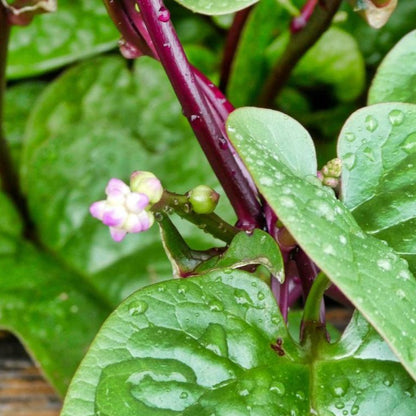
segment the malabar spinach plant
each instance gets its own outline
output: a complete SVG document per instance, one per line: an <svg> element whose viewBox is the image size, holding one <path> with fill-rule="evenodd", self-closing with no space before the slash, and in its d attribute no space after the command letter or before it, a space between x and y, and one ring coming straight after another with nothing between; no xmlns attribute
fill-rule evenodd
<svg viewBox="0 0 416 416"><path fill-rule="evenodd" d="M416 411L416 183L416 96L415 89L416 5L411 0L351 0L352 7L339 0L185 0L165 4L160 0L104 0L106 10L99 1L60 1L57 13L36 14L55 11L56 1L0 1L0 177L0 326L17 334L58 391L66 396L62 416L205 415L414 415ZM355 307L354 317L339 337L324 320L328 298ZM85 58L114 48L118 32L120 49L131 65L112 53L89 59ZM366 74L373 76L377 66L365 107Z"/></svg>

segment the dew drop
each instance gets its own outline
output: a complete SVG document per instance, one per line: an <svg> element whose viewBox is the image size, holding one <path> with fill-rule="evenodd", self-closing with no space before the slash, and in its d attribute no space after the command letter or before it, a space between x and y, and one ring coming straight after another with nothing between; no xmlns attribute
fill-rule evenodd
<svg viewBox="0 0 416 416"><path fill-rule="evenodd" d="M360 409L359 410L359 406L357 405L353 405L350 412L352 416L354 416L358 414Z"/></svg>
<svg viewBox="0 0 416 416"><path fill-rule="evenodd" d="M273 185L273 181L272 178L268 177L261 177L259 180L260 184L264 186L271 186Z"/></svg>
<svg viewBox="0 0 416 416"><path fill-rule="evenodd" d="M341 244L345 245L347 243L347 239L344 235L340 235L339 238L339 242L340 240Z"/></svg>
<svg viewBox="0 0 416 416"><path fill-rule="evenodd" d="M399 272L398 277L404 280L409 280L411 275L410 274L407 270L403 270Z"/></svg>
<svg viewBox="0 0 416 416"><path fill-rule="evenodd" d="M392 386L392 385L394 382L394 376L392 374L388 374L388 376L387 374L383 381L383 384L388 387Z"/></svg>
<svg viewBox="0 0 416 416"><path fill-rule="evenodd" d="M338 401L335 403L335 407L340 410L341 408L342 410L345 406L344 402L340 401Z"/></svg>
<svg viewBox="0 0 416 416"><path fill-rule="evenodd" d="M187 290L186 286L184 285L179 285L178 290L177 289L178 294L183 295L185 295Z"/></svg>
<svg viewBox="0 0 416 416"><path fill-rule="evenodd" d="M345 134L345 138L348 142L352 142L356 140L356 137L354 133L347 133Z"/></svg>
<svg viewBox="0 0 416 416"><path fill-rule="evenodd" d="M238 391L238 394L242 397L248 396L250 392L248 391L250 390L245 389L241 389L243 390Z"/></svg>
<svg viewBox="0 0 416 416"><path fill-rule="evenodd" d="M331 255L335 255L336 253L335 249L334 248L331 244L325 244L323 248L323 252L326 254Z"/></svg>
<svg viewBox="0 0 416 416"><path fill-rule="evenodd" d="M295 396L298 400L303 401L305 400L305 393L302 391L297 391L295 395Z"/></svg>
<svg viewBox="0 0 416 416"><path fill-rule="evenodd" d="M402 144L402 149L408 153L415 153L416 151L416 132L414 132L409 135L406 138Z"/></svg>
<svg viewBox="0 0 416 416"><path fill-rule="evenodd" d="M346 153L342 159L343 166L344 166L349 170L350 170L354 167L355 163L355 155L352 153Z"/></svg>
<svg viewBox="0 0 416 416"><path fill-rule="evenodd" d="M371 115L368 115L365 120L365 126L368 131L373 132L377 129L378 125L378 123L376 119Z"/></svg>
<svg viewBox="0 0 416 416"><path fill-rule="evenodd" d="M185 399L188 398L188 393L184 391L182 393L181 391L180 397L181 399Z"/></svg>
<svg viewBox="0 0 416 416"><path fill-rule="evenodd" d="M379 259L378 261L377 259L377 264L381 270L387 271L391 270L392 266L390 261L386 259Z"/></svg>
<svg viewBox="0 0 416 416"><path fill-rule="evenodd" d="M265 297L264 293L260 291L261 292L258 292L257 296L258 300L263 300Z"/></svg>
<svg viewBox="0 0 416 416"><path fill-rule="evenodd" d="M406 293L401 289L399 289L396 291L396 295L400 298L398 299L402 300L406 297Z"/></svg>
<svg viewBox="0 0 416 416"><path fill-rule="evenodd" d="M219 136L218 142L220 149L225 150L229 149L228 148L228 143L226 139L222 136L220 138Z"/></svg>
<svg viewBox="0 0 416 416"><path fill-rule="evenodd" d="M404 113L400 110L395 109L390 112L388 116L389 118L390 123L394 126L398 126L398 125L402 124L402 123L404 119Z"/></svg>
<svg viewBox="0 0 416 416"><path fill-rule="evenodd" d="M144 301L137 300L132 302L128 305L128 311L131 316L135 316L143 314L148 308L148 304Z"/></svg>
<svg viewBox="0 0 416 416"><path fill-rule="evenodd" d="M157 222L161 222L162 221L164 217L162 213L160 212L155 212L154 215L154 217Z"/></svg>
<svg viewBox="0 0 416 416"><path fill-rule="evenodd" d="M159 10L158 15L158 20L162 22L168 22L170 19L170 12L166 8L162 6Z"/></svg>
<svg viewBox="0 0 416 416"><path fill-rule="evenodd" d="M348 379L344 378L335 381L332 385L332 391L335 397L341 397L345 395L348 390L350 383Z"/></svg>
<svg viewBox="0 0 416 416"><path fill-rule="evenodd" d="M209 305L208 304L210 310L214 312L219 312L223 311L223 305L218 301L214 300L210 302Z"/></svg>
<svg viewBox="0 0 416 416"><path fill-rule="evenodd" d="M291 197L287 196L281 196L279 199L280 204L285 207L288 208L292 208L296 206L295 202L294 201Z"/></svg>
<svg viewBox="0 0 416 416"><path fill-rule="evenodd" d="M342 414L344 415L342 416L347 416L348 415L348 411L347 410L343 410Z"/></svg>
<svg viewBox="0 0 416 416"><path fill-rule="evenodd" d="M285 393L285 387L283 383L279 382L273 382L270 386L269 390L272 392L276 393L279 395L284 395Z"/></svg>
<svg viewBox="0 0 416 416"><path fill-rule="evenodd" d="M374 150L369 147L365 147L363 150L363 153L365 157L369 160L373 162L375 161L375 156L373 151Z"/></svg>
<svg viewBox="0 0 416 416"><path fill-rule="evenodd" d="M162 284L158 286L158 292L162 292L161 293L165 291L166 289L166 285Z"/></svg>

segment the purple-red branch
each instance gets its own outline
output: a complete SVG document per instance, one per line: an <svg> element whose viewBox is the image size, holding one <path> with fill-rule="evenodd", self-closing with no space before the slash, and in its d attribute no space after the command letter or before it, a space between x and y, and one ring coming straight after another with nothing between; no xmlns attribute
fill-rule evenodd
<svg viewBox="0 0 416 416"><path fill-rule="evenodd" d="M224 121L233 108L217 88L191 66L186 57L169 17L169 13L161 0L137 0L138 9L132 0L118 1L105 1L109 12L127 43L131 43L145 54L158 58L164 67L179 100L182 105L184 114L188 119L201 146L226 193L239 219L238 227L249 230L263 225L263 218L261 206L257 197L257 191L253 185L250 177L236 155L225 133Z"/></svg>

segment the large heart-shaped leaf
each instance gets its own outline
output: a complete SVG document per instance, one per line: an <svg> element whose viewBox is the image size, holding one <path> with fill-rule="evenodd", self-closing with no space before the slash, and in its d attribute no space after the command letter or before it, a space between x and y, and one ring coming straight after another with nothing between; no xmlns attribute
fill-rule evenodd
<svg viewBox="0 0 416 416"><path fill-rule="evenodd" d="M213 415L304 415L313 414L342 416L347 411L354 415L376 415L378 411L393 413L398 405L402 411L399 416L411 416L416 407L415 384L365 321L354 323L345 340L333 345L323 343L318 353L309 355L307 346L302 352L288 334L278 308L268 287L258 279L240 271L223 270L200 277L162 283L141 290L125 301L107 321L100 332L72 382L61 416L92 416L98 413L105 416L158 415ZM375 395L387 394L389 398L381 403L374 400Z"/></svg>
<svg viewBox="0 0 416 416"><path fill-rule="evenodd" d="M63 395L75 370L97 330L110 311L109 307L91 291L89 285L76 274L64 268L50 255L43 253L28 243L23 241L20 236L22 225L19 217L12 204L4 195L0 193L0 274L0 328L7 329L17 334L36 360L41 362L46 376L59 392Z"/></svg>
<svg viewBox="0 0 416 416"><path fill-rule="evenodd" d="M12 156L17 168L18 168L20 160L20 156L26 121L32 108L40 94L44 89L46 84L43 82L33 81L20 83L7 89L5 94L4 123L4 127L5 135L7 139Z"/></svg>
<svg viewBox="0 0 416 416"><path fill-rule="evenodd" d="M412 272L416 273L416 236L414 231L416 224L416 186L415 182L416 172L416 104L387 103L375 105L358 110L346 122L341 132L338 147L339 156L343 161L342 186L342 198L345 204L352 212L356 220L366 232L388 242L400 255L408 260Z"/></svg>
<svg viewBox="0 0 416 416"><path fill-rule="evenodd" d="M140 59L132 75L122 59L102 58L73 68L50 85L40 99L28 122L23 158L22 173L29 200L29 206L43 243L53 251L65 262L85 276L101 295L115 306L123 299L139 287L171 276L171 269L164 253L156 227L140 235L129 235L122 244L115 244L109 236L108 229L88 215L88 207L93 201L103 199L105 185L112 176L127 180L133 170L149 170L158 175L168 189L183 193L201 182L218 188L218 184L189 127L160 64L147 58ZM193 235L192 243L203 240L195 232L196 227L184 225L183 229L186 237ZM230 212L225 198L219 208L221 213Z"/></svg>
<svg viewBox="0 0 416 416"><path fill-rule="evenodd" d="M8 78L21 78L43 73L80 59L114 48L119 36L105 9L104 4L99 0L59 0L58 11L54 13L50 13L37 16L29 26L23 28L15 27L11 35L10 46L7 69Z"/></svg>
<svg viewBox="0 0 416 416"><path fill-rule="evenodd" d="M195 12L208 15L218 15L230 13L243 9L259 1L260 0L175 0L176 2L189 9Z"/></svg>
<svg viewBox="0 0 416 416"><path fill-rule="evenodd" d="M368 97L368 103L371 104L386 102L401 102L416 103L415 81L416 67L416 29L401 39L382 61L372 82Z"/></svg>
<svg viewBox="0 0 416 416"><path fill-rule="evenodd" d="M409 271L407 262L381 241L364 233L344 204L335 198L332 190L321 185L320 181L315 177L308 178L304 173L295 173L275 149L274 137L269 133L272 115L269 111L256 110L254 118L252 109L243 108L232 113L228 121L228 133L233 143L253 177L261 193L299 244L313 260L357 307L390 345L410 374L416 378L416 351L413 346L416 335L416 281ZM286 122L281 113L276 113L276 122L279 120L281 133L286 130ZM298 132L305 138L306 133ZM291 137L287 135L288 145ZM254 163L261 159L261 164Z"/></svg>

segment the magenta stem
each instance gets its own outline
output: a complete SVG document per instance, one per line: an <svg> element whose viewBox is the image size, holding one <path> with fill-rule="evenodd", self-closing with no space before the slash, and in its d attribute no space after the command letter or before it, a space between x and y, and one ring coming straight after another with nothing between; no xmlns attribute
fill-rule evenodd
<svg viewBox="0 0 416 416"><path fill-rule="evenodd" d="M183 113L187 118L207 158L224 189L239 219L239 227L243 229L252 229L261 225L263 220L261 207L256 195L253 191L234 156L228 139L224 133L224 125L218 125L218 120L213 113L205 96L201 90L193 69L186 58L183 48L177 36L170 19L161 18L161 12L165 16L165 6L161 0L137 0L142 17L154 46L183 108Z"/></svg>

